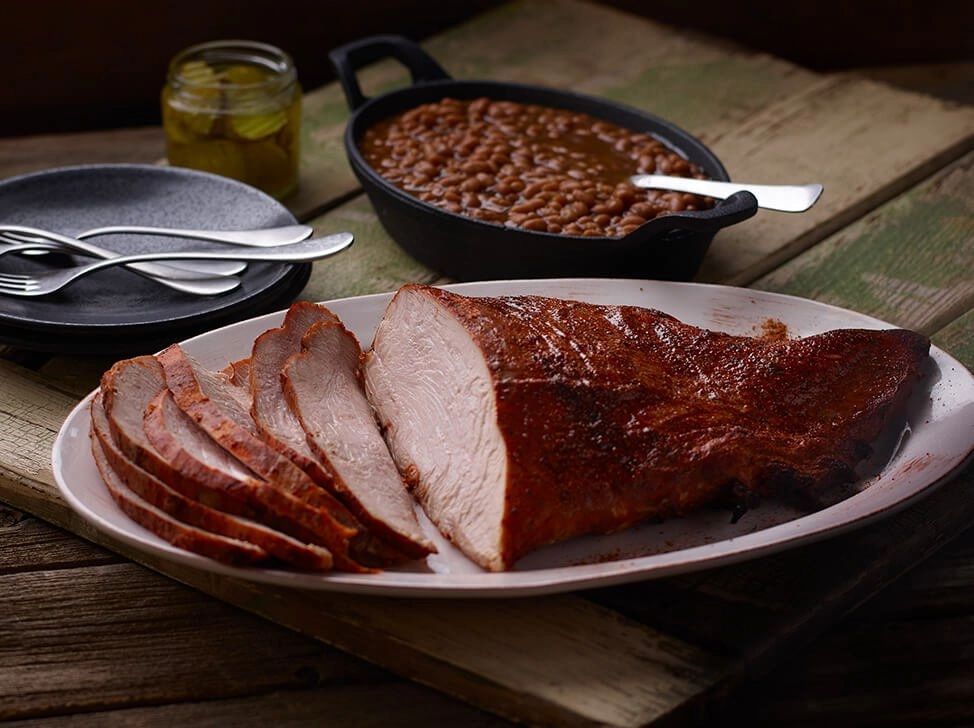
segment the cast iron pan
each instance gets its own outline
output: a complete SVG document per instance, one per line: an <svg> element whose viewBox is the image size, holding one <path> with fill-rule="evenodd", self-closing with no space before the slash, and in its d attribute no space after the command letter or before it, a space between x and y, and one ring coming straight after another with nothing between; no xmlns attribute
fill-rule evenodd
<svg viewBox="0 0 974 728"><path fill-rule="evenodd" d="M385 180L363 158L358 143L367 129L381 120L416 106L448 97L460 99L490 98L575 110L635 131L652 135L701 168L711 179L728 180L728 174L716 156L697 139L669 122L638 109L586 95L544 87L504 82L455 80L417 44L399 35L374 35L334 49L329 55L352 113L343 140L351 166L388 234L419 261L447 276L459 280L593 276L688 280L695 275L717 231L755 215L758 201L748 192L737 193L708 210L676 212L649 221L625 237L580 237L515 229L449 212L418 199ZM360 67L390 57L402 63L410 72L413 84L369 99L362 92L355 73Z"/></svg>

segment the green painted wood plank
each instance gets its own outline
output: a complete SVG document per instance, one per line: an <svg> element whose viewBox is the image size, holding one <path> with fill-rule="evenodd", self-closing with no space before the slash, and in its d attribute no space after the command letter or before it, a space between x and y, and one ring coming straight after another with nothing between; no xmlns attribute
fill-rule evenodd
<svg viewBox="0 0 974 728"><path fill-rule="evenodd" d="M933 342L965 364L969 369L974 370L974 309L954 320L949 324L935 333Z"/></svg>
<svg viewBox="0 0 974 728"><path fill-rule="evenodd" d="M755 287L812 298L869 314L898 325L933 334L964 314L969 318L974 301L974 152L805 253L755 282ZM948 340L960 346L972 347L970 336L954 330ZM968 351L967 365L974 362Z"/></svg>
<svg viewBox="0 0 974 728"><path fill-rule="evenodd" d="M322 232L342 230L352 232L356 239L351 247L337 256L315 263L308 283L301 293L301 299L323 301L338 298L393 290L406 281L433 283L440 279L439 275L422 265L391 240L384 232L367 199L363 196L339 208L316 221L314 226Z"/></svg>
<svg viewBox="0 0 974 728"><path fill-rule="evenodd" d="M751 117L745 123L722 130L710 142L735 179L773 183L821 182L826 188L819 202L807 213L795 214L762 211L750 220L720 232L698 277L744 285L852 222L974 148L974 107L963 106L900 90L853 76L839 75L825 78L801 93L784 98Z"/></svg>

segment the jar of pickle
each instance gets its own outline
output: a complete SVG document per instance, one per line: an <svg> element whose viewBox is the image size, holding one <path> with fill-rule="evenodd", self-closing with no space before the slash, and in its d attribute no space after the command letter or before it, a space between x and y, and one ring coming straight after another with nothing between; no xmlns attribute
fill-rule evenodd
<svg viewBox="0 0 974 728"><path fill-rule="evenodd" d="M239 40L225 40L199 44L177 54L170 63L166 83L162 92L162 113L169 164L216 173L245 182L279 199L290 195L297 188L302 93L292 59L283 51L268 44Z"/></svg>

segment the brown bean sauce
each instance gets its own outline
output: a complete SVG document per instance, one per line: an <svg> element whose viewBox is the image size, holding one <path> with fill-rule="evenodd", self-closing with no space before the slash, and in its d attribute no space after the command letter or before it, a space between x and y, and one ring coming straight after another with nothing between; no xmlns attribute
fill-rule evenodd
<svg viewBox="0 0 974 728"><path fill-rule="evenodd" d="M461 100L446 98L438 102L425 104L380 122L366 131L360 145L365 160L385 179L418 198L446 210L480 220L530 230L578 236L622 237L654 217L677 211L709 209L715 201L692 194L636 188L627 179L635 173L654 173L703 178L702 170L648 134L638 133L582 113L536 105L487 99Z"/></svg>

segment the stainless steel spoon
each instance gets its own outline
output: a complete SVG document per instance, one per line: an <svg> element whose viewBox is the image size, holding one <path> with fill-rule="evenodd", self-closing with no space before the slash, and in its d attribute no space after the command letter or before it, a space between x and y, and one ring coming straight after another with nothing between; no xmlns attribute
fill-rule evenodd
<svg viewBox="0 0 974 728"><path fill-rule="evenodd" d="M130 225L99 227L79 233L74 237L82 239L104 235L119 234L137 234L154 235L194 239L255 247L272 247L299 242L308 238L313 232L313 227L305 225L296 224L285 226L247 230L211 230L185 229Z"/></svg>
<svg viewBox="0 0 974 728"><path fill-rule="evenodd" d="M651 174L643 174L630 177L630 182L638 187L686 192L720 199L724 199L737 192L746 191L753 193L760 207L784 212L803 212L812 207L820 196L824 188L821 184L782 185L753 184L707 180Z"/></svg>

